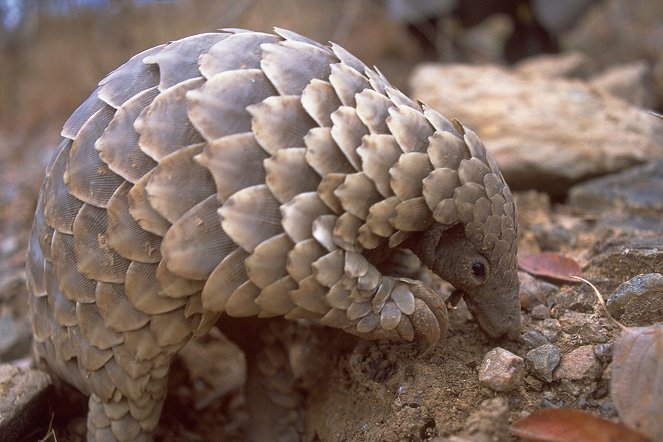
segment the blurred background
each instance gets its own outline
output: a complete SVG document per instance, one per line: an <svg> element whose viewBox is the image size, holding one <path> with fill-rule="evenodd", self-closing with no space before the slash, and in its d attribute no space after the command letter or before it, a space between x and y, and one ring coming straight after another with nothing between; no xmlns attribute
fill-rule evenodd
<svg viewBox="0 0 663 442"><path fill-rule="evenodd" d="M60 126L103 76L134 54L152 46L188 35L226 27L242 27L258 30L269 30L275 26L291 29L320 41L334 40L370 64L378 65L397 86L404 87L407 75L417 62L427 60L479 63L512 63L537 53L578 50L588 53L597 69L612 63L645 59L655 63L663 45L662 2L647 0L367 0L0 0L0 135L7 136L26 133L31 135Z"/></svg>

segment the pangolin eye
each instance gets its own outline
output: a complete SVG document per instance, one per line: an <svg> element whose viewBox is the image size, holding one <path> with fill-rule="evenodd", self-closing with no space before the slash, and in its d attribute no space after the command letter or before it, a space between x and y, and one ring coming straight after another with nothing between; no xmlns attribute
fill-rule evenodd
<svg viewBox="0 0 663 442"><path fill-rule="evenodd" d="M486 269L483 263L479 262L474 262L476 263L473 263L471 268L474 275L476 277L480 279L484 279L486 275Z"/></svg>

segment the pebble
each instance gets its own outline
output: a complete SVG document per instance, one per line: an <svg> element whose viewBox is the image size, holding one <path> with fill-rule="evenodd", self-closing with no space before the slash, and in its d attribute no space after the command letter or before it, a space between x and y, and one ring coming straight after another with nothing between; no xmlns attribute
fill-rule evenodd
<svg viewBox="0 0 663 442"><path fill-rule="evenodd" d="M588 379L596 379L601 375L602 371L601 366L594 352L594 346L590 345L584 345L562 356L558 366L553 373L555 379L579 380Z"/></svg>
<svg viewBox="0 0 663 442"><path fill-rule="evenodd" d="M524 372L524 360L511 352L500 347L496 347L487 353L484 357L479 370L479 381L493 390L500 392L504 392L512 390L516 388L521 384Z"/></svg>
<svg viewBox="0 0 663 442"><path fill-rule="evenodd" d="M550 312L548 308L544 305L540 304L541 305L537 305L532 309L531 313L531 317L534 319L546 319L550 317Z"/></svg>
<svg viewBox="0 0 663 442"><path fill-rule="evenodd" d="M638 275L619 285L615 291L609 296L606 304L608 309L612 315L623 323L628 326L640 326L651 325L657 322L663 321L663 275L659 273L647 273Z"/></svg>
<svg viewBox="0 0 663 442"><path fill-rule="evenodd" d="M594 352L597 358L603 363L608 363L612 359L613 345L612 343L601 343L594 346Z"/></svg>
<svg viewBox="0 0 663 442"><path fill-rule="evenodd" d="M560 361L561 352L560 348L552 344L546 344L529 351L526 356L528 362L536 374L542 379L548 382L553 382L553 371L558 365Z"/></svg>
<svg viewBox="0 0 663 442"><path fill-rule="evenodd" d="M545 304L548 297L560 289L555 285L538 279L524 272L519 272L519 278L520 284L519 295L522 308L527 311L531 311L535 306Z"/></svg>
<svg viewBox="0 0 663 442"><path fill-rule="evenodd" d="M531 349L547 344L551 344L548 340L544 335L539 332L535 330L531 330L522 334L521 338L530 349Z"/></svg>
<svg viewBox="0 0 663 442"><path fill-rule="evenodd" d="M570 334L574 334L579 332L581 328L587 325L591 321L592 314L576 312L577 311L567 310L559 317L559 323L563 331Z"/></svg>
<svg viewBox="0 0 663 442"><path fill-rule="evenodd" d="M592 314L584 313L568 310L563 313L559 318L559 323L563 331L576 337L579 342L589 343L590 342L605 342L607 338L601 329L601 325L598 321L598 317Z"/></svg>
<svg viewBox="0 0 663 442"><path fill-rule="evenodd" d="M19 440L29 430L40 425L48 425L50 415L47 397L52 386L52 381L48 375L36 370L19 368L8 364L1 364L0 369L0 434L3 440Z"/></svg>
<svg viewBox="0 0 663 442"><path fill-rule="evenodd" d="M562 332L562 329L559 320L550 318L543 320L539 327L537 327L542 335L550 342L554 342L558 340Z"/></svg>

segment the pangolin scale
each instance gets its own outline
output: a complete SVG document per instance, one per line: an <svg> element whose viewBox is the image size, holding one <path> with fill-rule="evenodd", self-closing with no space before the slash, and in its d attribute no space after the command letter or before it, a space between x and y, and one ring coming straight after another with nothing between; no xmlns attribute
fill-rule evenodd
<svg viewBox="0 0 663 442"><path fill-rule="evenodd" d="M520 328L516 264L517 228L514 200L497 167L473 131L398 92L377 69L369 68L337 44L324 46L292 32L277 28L274 35L234 29L192 36L141 52L107 76L64 125L62 142L48 167L38 201L27 266L35 354L59 377L89 395L88 440L149 440L161 413L170 361L191 337L205 334L219 317L282 317L338 328L367 339L418 340L434 346L444 333L447 319L444 302L434 290L411 276L404 262L414 259L456 287L485 331L491 336L517 336Z"/></svg>

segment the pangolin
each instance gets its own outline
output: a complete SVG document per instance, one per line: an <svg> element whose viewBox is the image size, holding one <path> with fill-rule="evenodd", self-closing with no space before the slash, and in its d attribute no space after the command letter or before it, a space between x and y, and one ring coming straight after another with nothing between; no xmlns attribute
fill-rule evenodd
<svg viewBox="0 0 663 442"><path fill-rule="evenodd" d="M516 257L517 222L513 198L496 164L472 130L399 92L377 69L370 68L337 44L323 45L290 31L277 28L273 34L233 29L192 36L141 52L107 76L64 124L60 146L49 164L39 197L28 254L27 272L35 354L59 377L89 396L88 440L149 440L161 414L169 366L175 354L194 336L205 334L219 317L280 317L338 328L363 338L437 343L446 329L447 313L443 298L429 286L412 278L402 257L413 257L456 288L487 335L517 337L520 327Z"/></svg>

